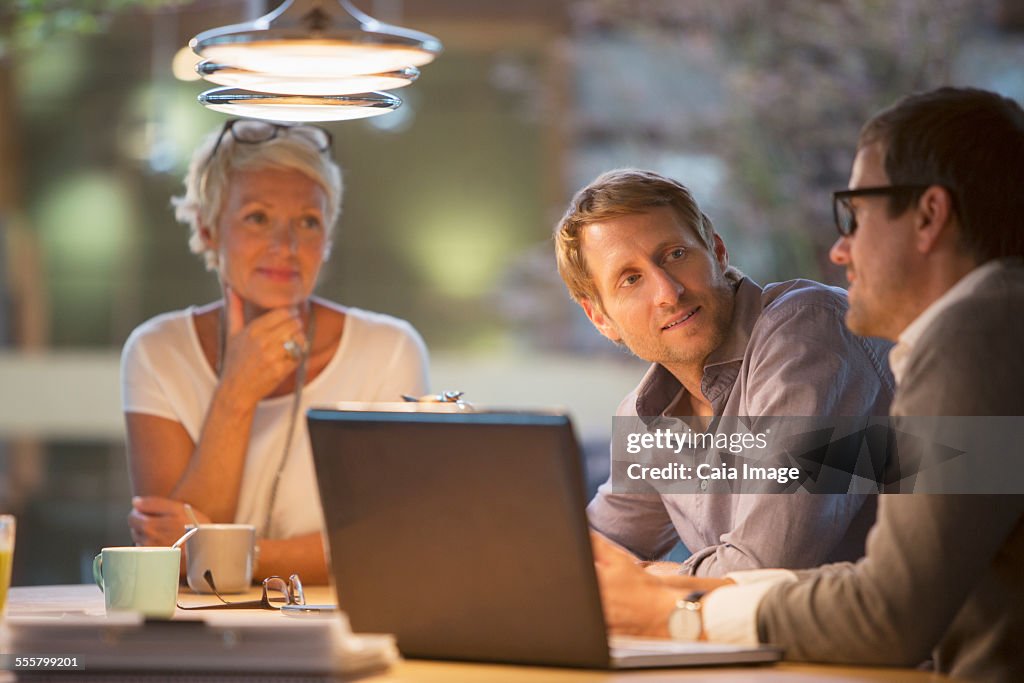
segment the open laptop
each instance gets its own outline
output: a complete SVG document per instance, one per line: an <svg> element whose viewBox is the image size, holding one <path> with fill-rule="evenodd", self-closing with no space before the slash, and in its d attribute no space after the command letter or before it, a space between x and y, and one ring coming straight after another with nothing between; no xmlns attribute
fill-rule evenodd
<svg viewBox="0 0 1024 683"><path fill-rule="evenodd" d="M628 639L622 648L607 637L589 539L582 462L569 418L560 414L473 412L449 413L399 412L355 412L315 409L308 412L308 425L329 538L331 567L341 608L347 612L354 631L395 633L400 651L408 657L600 668L621 668L767 662L779 659L779 651L770 647L746 648L700 643Z"/></svg>

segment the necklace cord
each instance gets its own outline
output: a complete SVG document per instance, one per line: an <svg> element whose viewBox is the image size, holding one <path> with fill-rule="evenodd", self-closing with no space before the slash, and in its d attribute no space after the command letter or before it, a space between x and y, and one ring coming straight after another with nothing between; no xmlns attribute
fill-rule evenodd
<svg viewBox="0 0 1024 683"><path fill-rule="evenodd" d="M257 538L268 538L270 531L271 520L283 471L288 459L301 406L302 398L307 372L307 363L315 337L316 327L315 307L310 301L309 310L309 319L307 339L296 371L294 397L291 407L288 427L283 450L278 462L268 498L266 513L262 527L257 530ZM223 360L226 350L226 330L225 309L221 308L220 321L219 350L217 358L217 377L221 378Z"/></svg>
<svg viewBox="0 0 1024 683"><path fill-rule="evenodd" d="M265 538L269 536L272 515L278 491L284 468L288 460L301 406L302 396L307 374L307 363L315 336L316 324L315 308L311 303L310 308L307 342L302 351L302 355L296 373L294 397L290 413L289 422L284 448L277 467L268 500L267 509L262 530L257 537Z"/></svg>

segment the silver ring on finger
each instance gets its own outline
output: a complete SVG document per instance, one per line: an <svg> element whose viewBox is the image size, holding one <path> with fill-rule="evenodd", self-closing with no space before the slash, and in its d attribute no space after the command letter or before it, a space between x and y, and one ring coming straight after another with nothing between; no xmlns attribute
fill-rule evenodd
<svg viewBox="0 0 1024 683"><path fill-rule="evenodd" d="M301 359L302 353L302 349L298 342L293 338L290 338L283 343L283 347L285 351L292 359L297 361Z"/></svg>

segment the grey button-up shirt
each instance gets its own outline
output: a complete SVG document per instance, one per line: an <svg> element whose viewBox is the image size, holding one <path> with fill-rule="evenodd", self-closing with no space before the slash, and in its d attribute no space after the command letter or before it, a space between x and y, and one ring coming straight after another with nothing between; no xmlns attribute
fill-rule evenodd
<svg viewBox="0 0 1024 683"><path fill-rule="evenodd" d="M716 416L886 416L895 389L886 361L890 343L855 336L845 327L846 292L804 279L772 284L763 289L746 277L737 284L733 319L724 343L707 358L701 388ZM659 559L680 540L691 552L682 569L694 575L720 576L732 571L767 567L804 568L835 561L856 559L863 554L864 542L875 515L875 498L861 495L783 494L657 494L613 493L610 480L602 485L587 509L592 527L645 559ZM636 389L621 402L617 415L656 416L665 414L686 389L665 367L654 363Z"/></svg>

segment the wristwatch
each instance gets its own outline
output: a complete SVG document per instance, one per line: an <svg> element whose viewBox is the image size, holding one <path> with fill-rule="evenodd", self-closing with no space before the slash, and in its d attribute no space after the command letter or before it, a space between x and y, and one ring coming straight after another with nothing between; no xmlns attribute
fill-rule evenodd
<svg viewBox="0 0 1024 683"><path fill-rule="evenodd" d="M667 624L670 637L679 641L694 642L699 640L703 632L703 623L701 610L702 606L701 599L706 591L696 591L690 593L683 598L677 601L675 609L670 613Z"/></svg>

